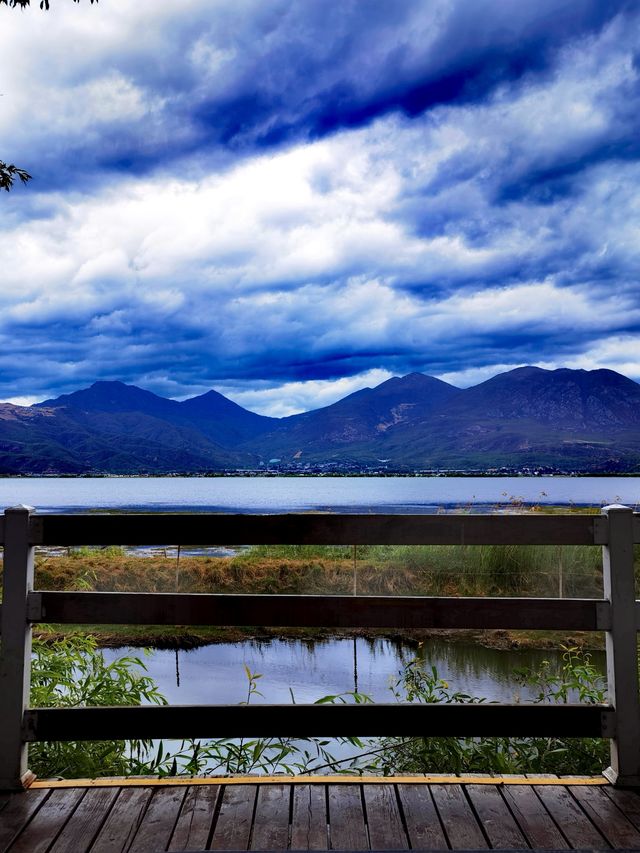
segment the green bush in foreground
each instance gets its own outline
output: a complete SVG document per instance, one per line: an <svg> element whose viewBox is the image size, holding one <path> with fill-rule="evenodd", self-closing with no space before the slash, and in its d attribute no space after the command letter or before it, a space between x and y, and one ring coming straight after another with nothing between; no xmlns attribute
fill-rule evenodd
<svg viewBox="0 0 640 853"><path fill-rule="evenodd" d="M107 664L93 637L74 635L50 643L34 640L31 676L31 706L36 707L62 707L136 705L143 703L166 704L155 683L146 673L145 663L139 658L126 656ZM116 775L129 775L143 771L138 759L151 748L151 742L135 741L101 741L97 742L41 742L32 744L29 749L29 760L32 770L40 777L62 776L75 778Z"/></svg>
<svg viewBox="0 0 640 853"><path fill-rule="evenodd" d="M151 740L60 742L38 742L29 746L30 769L41 778L61 777L72 778L158 774L164 776L210 773L236 774L286 772L291 774L308 772L317 764L333 764L335 760L326 748L331 742L325 738L276 738L240 739L221 738L207 741L184 740L175 750L166 749L163 742L156 744ZM145 703L167 704L151 677L146 674L146 667L141 657L123 656L107 664L93 637L76 634L53 642L34 641L31 675L31 707L64 707L138 705ZM256 684L261 676L246 669L248 681L247 703L260 694ZM365 745L357 736L337 739L361 751ZM365 695L348 693L348 701L361 702L371 701ZM341 702L343 697L328 697Z"/></svg>
<svg viewBox="0 0 640 853"><path fill-rule="evenodd" d="M332 741L325 738L224 738L202 741L184 740L173 750L149 741L109 741L73 743L37 743L30 747L30 767L40 777L60 776L73 778L118 775L163 775L278 773L298 774L322 771L393 774L403 773L466 772L587 774L600 773L608 761L608 742L592 738L462 738L425 737L413 738L391 737L364 740L349 736ZM143 703L166 704L140 658L126 656L107 664L92 638L76 635L51 643L34 643L31 703L33 707L69 707L89 705L137 705ZM575 699L587 703L600 703L605 701L605 681L592 664L590 656L579 649L564 647L559 673L546 660L539 669L520 672L520 681L537 691L537 702L565 702ZM453 691L434 668L425 669L417 659L406 662L391 689L398 702L443 703L481 703L484 699ZM349 702L366 703L372 699L358 692L320 698L316 704ZM246 704L259 695L258 675L245 668L248 682ZM328 750L335 743L352 747L358 752L348 759L336 759Z"/></svg>
<svg viewBox="0 0 640 853"><path fill-rule="evenodd" d="M385 775L413 772L463 772L597 774L608 764L608 741L596 738L552 738L534 737L512 738L505 737L475 738L432 737L408 738L389 737L381 740L379 750L369 766ZM563 647L561 672L555 672L548 661L544 661L539 670L519 671L519 682L537 690L536 702L566 703L571 700L588 704L604 703L606 694L606 683L592 663L590 655L575 647ZM417 660L407 662L392 689L398 701L452 703L476 703L484 700L451 691L449 685L439 677L435 667L428 671L421 669Z"/></svg>

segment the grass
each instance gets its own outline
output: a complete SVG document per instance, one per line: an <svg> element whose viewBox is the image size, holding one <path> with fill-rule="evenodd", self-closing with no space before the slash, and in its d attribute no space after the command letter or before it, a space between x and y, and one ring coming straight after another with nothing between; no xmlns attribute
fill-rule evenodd
<svg viewBox="0 0 640 853"><path fill-rule="evenodd" d="M562 595L566 597L596 597L602 594L600 549L592 546L368 546L346 547L307 546L257 546L232 557L181 557L179 564L171 557L139 557L120 550L85 550L65 556L39 557L36 562L36 586L44 590L92 589L100 591L284 594L352 594L354 590L363 595L558 595L562 581Z"/></svg>
<svg viewBox="0 0 640 853"><path fill-rule="evenodd" d="M600 548L588 546L505 546L364 546L336 548L317 546L264 546L255 548L232 560L234 570L242 566L242 577L247 579L267 570L275 581L276 572L283 593L292 582L299 592L353 592L355 566L357 593L372 595L554 595L559 592L559 580L562 575L562 595L569 597L592 597L602 595Z"/></svg>
<svg viewBox="0 0 640 853"><path fill-rule="evenodd" d="M179 561L169 556L139 557L121 548L71 550L63 555L36 555L36 588L48 590L79 590L156 592L277 594L396 595L429 595L601 597L602 593L601 549L594 546L255 546L232 557L182 556ZM319 637L327 633L317 629L288 631L251 628L117 626L92 630L104 645L149 644L167 647L188 647L208 642L270 636ZM558 641L558 636L501 632L474 634L472 639L492 645L540 645L545 647ZM405 635L399 630L378 633L396 636ZM52 631L59 636L70 631L66 628ZM467 631L460 636L471 639Z"/></svg>

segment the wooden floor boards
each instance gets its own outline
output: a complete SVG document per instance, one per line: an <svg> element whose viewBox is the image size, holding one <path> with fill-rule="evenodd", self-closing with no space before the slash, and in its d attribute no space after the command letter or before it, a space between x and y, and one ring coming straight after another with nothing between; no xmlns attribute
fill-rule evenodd
<svg viewBox="0 0 640 853"><path fill-rule="evenodd" d="M207 784L130 785L111 782L108 786L36 788L20 794L0 795L0 853L154 853L158 851L249 850L464 850L503 849L576 850L640 849L640 792L599 785L577 784L575 780L522 778L477 783L471 780L425 782L381 780L337 782L246 781L242 784L221 780Z"/></svg>

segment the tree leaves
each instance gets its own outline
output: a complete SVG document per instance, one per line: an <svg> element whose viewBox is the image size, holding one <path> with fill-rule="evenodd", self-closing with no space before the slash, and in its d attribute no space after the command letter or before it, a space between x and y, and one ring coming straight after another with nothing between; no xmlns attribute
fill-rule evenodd
<svg viewBox="0 0 640 853"><path fill-rule="evenodd" d="M30 0L0 0L0 5L3 4L14 8L19 7L23 9L31 4ZM39 6L41 10L46 10L47 12L50 8L50 0L40 0ZM98 0L90 0L91 4L98 3ZM77 4L80 0L73 0Z"/></svg>
<svg viewBox="0 0 640 853"><path fill-rule="evenodd" d="M6 164L0 160L0 189L5 189L8 193L11 189L18 178L25 185L32 177L29 173L13 164ZM6 2L6 0L0 0L0 2Z"/></svg>

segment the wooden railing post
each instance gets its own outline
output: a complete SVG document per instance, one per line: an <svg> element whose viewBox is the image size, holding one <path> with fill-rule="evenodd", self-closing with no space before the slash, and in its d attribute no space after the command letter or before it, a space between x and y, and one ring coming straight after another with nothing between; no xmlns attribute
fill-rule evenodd
<svg viewBox="0 0 640 853"><path fill-rule="evenodd" d="M30 520L33 508L24 506L17 506L4 510L4 553L2 627L0 664L0 790L19 790L27 786L33 778L27 768L27 748L23 740L23 717L29 701L31 656L31 626L27 618L27 595L33 588L34 562L34 548L30 540Z"/></svg>
<svg viewBox="0 0 640 853"><path fill-rule="evenodd" d="M611 630L606 632L606 652L609 701L615 710L615 731L611 743L611 766L604 771L604 775L613 783L620 786L640 786L640 702L639 693L634 564L634 526L632 509L617 504L602 508L602 514L608 517L608 544L603 547L603 565L604 597L609 600L611 612Z"/></svg>

